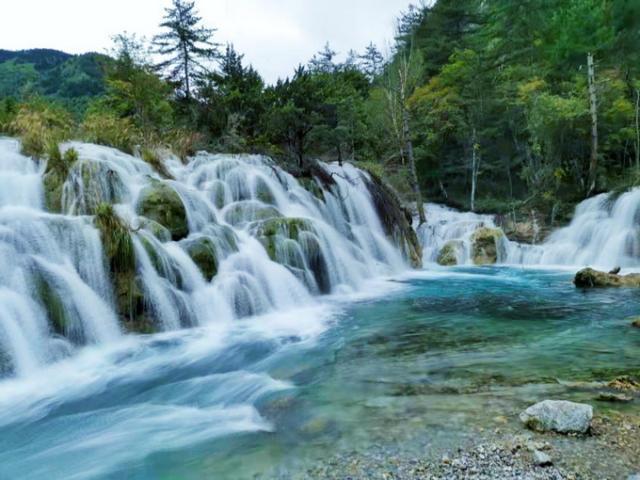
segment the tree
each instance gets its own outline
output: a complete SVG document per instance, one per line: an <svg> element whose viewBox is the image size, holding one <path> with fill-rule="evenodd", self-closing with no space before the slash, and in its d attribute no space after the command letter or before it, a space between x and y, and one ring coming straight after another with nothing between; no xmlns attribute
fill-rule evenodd
<svg viewBox="0 0 640 480"><path fill-rule="evenodd" d="M173 111L169 100L171 92L170 87L160 78L156 74L149 60L144 43L135 36L124 33L113 37L114 47L112 54L115 60L106 67L106 83L107 91L105 97L95 105L94 109L107 109L121 118L130 118L146 137L169 128L172 120Z"/></svg>
<svg viewBox="0 0 640 480"><path fill-rule="evenodd" d="M314 73L331 73L336 70L336 66L334 62L334 59L337 54L337 51L332 50L328 42L327 42L322 50L313 56L309 63L309 70Z"/></svg>
<svg viewBox="0 0 640 480"><path fill-rule="evenodd" d="M372 41L366 48L364 54L360 55L359 58L361 63L361 67L363 71L367 76L370 81L372 81L382 73L384 62L384 58L374 43Z"/></svg>
<svg viewBox="0 0 640 480"><path fill-rule="evenodd" d="M420 224L424 224L426 220L422 195L418 179L414 151L411 128L411 114L409 101L417 86L422 74L422 63L413 50L409 51L397 57L395 62L388 67L385 89L388 103L388 111L398 144L402 160L407 162L409 183L411 187L419 216Z"/></svg>
<svg viewBox="0 0 640 480"><path fill-rule="evenodd" d="M160 25L165 31L155 36L153 42L157 53L168 58L159 64L158 68L162 70L168 70L168 77L170 81L174 82L187 101L192 99L192 84L207 68L204 62L216 58L218 45L211 40L215 30L201 26L202 19L195 9L195 1L181 0L172 0L172 6L165 9L166 14L163 21Z"/></svg>

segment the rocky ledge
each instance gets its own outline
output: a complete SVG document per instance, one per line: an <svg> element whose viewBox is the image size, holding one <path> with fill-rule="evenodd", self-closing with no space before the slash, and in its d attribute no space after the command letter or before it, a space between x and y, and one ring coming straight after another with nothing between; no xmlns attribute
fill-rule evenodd
<svg viewBox="0 0 640 480"><path fill-rule="evenodd" d="M620 275L619 272L613 271L608 273L589 268L585 268L577 273L574 279L574 283L576 287L583 288L614 287L640 287L640 274L635 273L624 275Z"/></svg>

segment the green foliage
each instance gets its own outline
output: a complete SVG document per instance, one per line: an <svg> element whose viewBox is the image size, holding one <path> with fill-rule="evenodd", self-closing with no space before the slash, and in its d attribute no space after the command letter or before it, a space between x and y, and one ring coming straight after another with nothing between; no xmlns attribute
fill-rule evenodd
<svg viewBox="0 0 640 480"><path fill-rule="evenodd" d="M23 100L35 95L39 95L48 99L57 101L76 114L82 113L91 99L100 95L104 92L103 67L109 60L106 56L92 53L76 56L53 50L36 49L13 52L0 49L0 99L4 97L12 97Z"/></svg>
<svg viewBox="0 0 640 480"><path fill-rule="evenodd" d="M104 203L98 206L94 219L94 224L99 231L102 239L104 252L112 270L121 274L135 274L135 252L133 242L131 236L131 229L118 215L111 204Z"/></svg>
<svg viewBox="0 0 640 480"><path fill-rule="evenodd" d="M132 153L135 146L139 144L141 140L141 134L135 126L130 118L121 118L110 112L104 112L96 111L88 114L81 125L80 129L83 140L89 142L112 147L117 148L126 152Z"/></svg>
<svg viewBox="0 0 640 480"><path fill-rule="evenodd" d="M28 103L22 104L9 124L8 130L21 138L22 150L26 155L41 157L46 153L51 145L55 145L68 138L73 124L70 114L59 106L37 98Z"/></svg>

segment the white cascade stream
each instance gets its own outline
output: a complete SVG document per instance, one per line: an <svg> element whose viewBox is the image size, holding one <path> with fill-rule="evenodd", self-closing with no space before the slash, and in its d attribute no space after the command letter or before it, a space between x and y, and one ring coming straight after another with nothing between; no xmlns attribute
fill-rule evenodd
<svg viewBox="0 0 640 480"><path fill-rule="evenodd" d="M498 263L507 264L584 267L589 266L606 270L619 266L623 268L640 268L640 189L635 189L615 197L610 194L602 194L581 202L576 208L573 218L570 224L553 232L543 243L536 245L523 244L504 239L498 250ZM452 241L458 243L458 265L472 265L470 256L471 236L480 227L497 228L493 215L482 215L469 212L462 212L437 204L426 204L427 223L418 228L418 236L423 248L424 263L434 263L445 244Z"/></svg>
<svg viewBox="0 0 640 480"><path fill-rule="evenodd" d="M46 164L21 155L19 141L0 137L0 355L0 374L23 376L71 354L86 344L107 344L125 335L99 232L94 226L92 213L101 202L112 203L118 214L132 227L137 279L143 292L146 311L152 318L156 331L168 331L196 326L221 325L246 317L313 305L318 294L357 292L371 278L397 273L408 268L397 248L386 238L362 176L366 174L351 166L324 165L336 183L327 189L317 184L305 190L296 179L263 156L198 154L185 165L174 157L165 162L174 179L164 181L145 161L110 148L74 142L63 145L62 150L74 148L80 155L64 183L62 201L64 214L48 213L44 206L43 179ZM187 237L176 242L155 230L135 213L142 189L160 181L175 190L185 206L189 230ZM209 282L187 253L190 244L200 241L214 247L218 273Z"/></svg>

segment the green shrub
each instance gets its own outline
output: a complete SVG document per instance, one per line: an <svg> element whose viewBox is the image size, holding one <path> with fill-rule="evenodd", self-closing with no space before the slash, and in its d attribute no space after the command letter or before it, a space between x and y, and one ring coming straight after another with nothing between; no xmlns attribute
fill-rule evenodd
<svg viewBox="0 0 640 480"><path fill-rule="evenodd" d="M109 112L92 112L86 116L81 126L81 133L83 140L92 143L113 147L129 153L133 152L135 146L139 144L141 140L140 133L133 123L130 118L121 118Z"/></svg>
<svg viewBox="0 0 640 480"><path fill-rule="evenodd" d="M22 144L22 150L25 155L40 157L47 153L52 151L53 145L57 148L57 144L69 137L73 124L70 114L62 109L43 101L35 101L21 106L9 126L9 131L20 137Z"/></svg>

